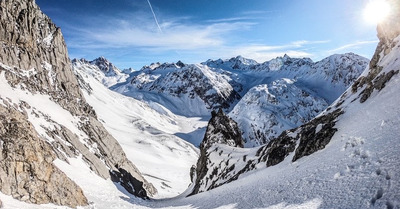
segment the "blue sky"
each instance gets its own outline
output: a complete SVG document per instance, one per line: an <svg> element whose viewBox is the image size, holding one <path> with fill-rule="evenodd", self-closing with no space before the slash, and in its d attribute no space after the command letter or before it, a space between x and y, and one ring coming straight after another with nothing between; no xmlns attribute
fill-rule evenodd
<svg viewBox="0 0 400 209"><path fill-rule="evenodd" d="M71 58L84 58L91 60L103 55L121 69L131 67L138 69L153 62L174 62L181 60L186 63L197 63L211 59L225 59L240 55L262 62L287 54L292 57L309 57L316 62L332 54L339 53L353 52L371 58L377 44L376 25L368 23L363 19L363 9L369 0L225 0L150 0L159 24L158 28L147 0L35 0L41 9L61 28L65 38Z"/></svg>

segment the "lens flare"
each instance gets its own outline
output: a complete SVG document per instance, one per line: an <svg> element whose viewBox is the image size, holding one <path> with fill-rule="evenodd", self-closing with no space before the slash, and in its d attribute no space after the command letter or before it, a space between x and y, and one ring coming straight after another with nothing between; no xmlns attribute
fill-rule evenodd
<svg viewBox="0 0 400 209"><path fill-rule="evenodd" d="M372 24L378 24L385 20L389 14L390 12L390 5L384 0L373 0L369 1L364 10L364 18L367 23Z"/></svg>

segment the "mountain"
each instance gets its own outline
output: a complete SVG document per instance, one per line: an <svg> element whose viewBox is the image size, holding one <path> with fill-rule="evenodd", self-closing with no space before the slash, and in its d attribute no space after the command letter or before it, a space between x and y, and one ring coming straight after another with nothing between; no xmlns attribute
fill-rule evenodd
<svg viewBox="0 0 400 209"><path fill-rule="evenodd" d="M314 62L308 58L292 58L287 55L273 59L269 61L259 64L252 61L241 61L245 58L239 57L223 61L219 60L215 61L209 60L201 64L216 68L220 68L234 73L233 79L243 85L243 94L253 87L260 84L269 84L274 81L283 78L294 79L303 86L317 93L329 103L331 103L337 99L352 83L358 77L368 64L369 60L353 53L348 53L344 54L338 54L330 56L318 62ZM241 66L242 68L234 67Z"/></svg>
<svg viewBox="0 0 400 209"><path fill-rule="evenodd" d="M398 137L400 133L397 127L400 122L399 116L400 112L398 93L400 89L400 59L400 24L397 20L400 16L400 10L396 9L387 20L378 26L378 36L380 41L369 65L358 79L332 104L318 116L297 128L285 131L266 145L257 148L245 149L226 145L222 139L203 150L198 162L207 161L207 168L196 168L196 175L202 179L195 179L195 185L191 188L202 188L198 190L191 190L195 193L213 189L216 185L221 186L214 192L210 193L222 200L233 195L237 200L229 199L225 204L233 203L239 208L275 206L279 207L293 204L294 207L339 208L366 208L370 207L385 208L399 208L399 201L400 176L398 173L400 164L398 152L399 148ZM201 173L205 170L212 170L213 172ZM390 1L391 4L397 5L397 1ZM215 181L219 184L210 184Z"/></svg>
<svg viewBox="0 0 400 209"><path fill-rule="evenodd" d="M139 71L130 74L128 81L116 85L110 88L120 93L140 100L159 103L176 114L191 117L199 116L208 118L211 111L221 108L237 121L242 132L246 147L252 147L268 143L270 139L279 135L282 131L294 128L308 121L317 115L340 96L362 72L368 64L368 59L362 57L352 53L333 55L315 63L310 58L291 58L286 55L261 64L256 61L239 56L226 60L209 60L200 64L185 64L181 62L173 63L153 63L149 66L145 66Z"/></svg>
<svg viewBox="0 0 400 209"><path fill-rule="evenodd" d="M176 63L166 63L162 64L158 63L143 67L140 71L131 74L132 78L128 83L117 85L111 89L122 94L142 100L156 102L166 107L176 114L192 117L193 116L201 116L208 115L211 109L229 108L231 103L235 103L240 99L240 95L234 88L236 84L230 77L230 73L220 69L213 69L203 65L197 64L191 64L189 65L180 62Z"/></svg>
<svg viewBox="0 0 400 209"><path fill-rule="evenodd" d="M147 182L137 168L127 159L126 155L114 137L110 135L99 121L96 113L86 101L81 91L77 80L72 70L65 43L60 29L44 14L40 10L34 1L0 1L2 13L0 17L0 37L2 48L0 52L0 143L0 192L22 201L38 204L50 203L75 207L89 204L85 193L81 188L82 184L77 184L80 178L71 178L66 169L74 169L73 162L78 162L98 177L109 182L113 181L120 189L145 199L155 194L156 190L153 185ZM77 174L84 170L75 170Z"/></svg>
<svg viewBox="0 0 400 209"><path fill-rule="evenodd" d="M267 143L273 138L277 137L282 131L294 128L306 123L328 107L328 103L323 99L305 88L299 87L295 80L286 78L274 81L270 84L264 84L256 86L250 89L228 115L238 123L243 135L243 137L246 141L246 147L252 147L262 145Z"/></svg>
<svg viewBox="0 0 400 209"><path fill-rule="evenodd" d="M239 70L244 70L255 69L258 64L255 60L245 58L241 56L239 56L226 60L219 59L217 60L212 60L210 59L205 62L204 62L200 64L206 65L213 68L220 68L226 70L236 69Z"/></svg>
<svg viewBox="0 0 400 209"><path fill-rule="evenodd" d="M91 74L90 75L94 77L104 85L107 87L110 87L116 84L124 82L129 78L129 74L133 72L133 70L131 69L126 69L123 71L120 70L110 62L106 59L104 57L100 57L92 61L88 61L84 59L74 59L72 60L72 64L74 68L85 68L85 72L86 71Z"/></svg>

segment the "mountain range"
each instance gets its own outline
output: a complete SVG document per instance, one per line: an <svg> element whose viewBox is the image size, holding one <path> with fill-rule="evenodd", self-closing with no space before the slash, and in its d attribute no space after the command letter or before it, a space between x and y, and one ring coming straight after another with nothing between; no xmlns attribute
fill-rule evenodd
<svg viewBox="0 0 400 209"><path fill-rule="evenodd" d="M115 81L122 77L126 79L108 88L127 96L146 102L159 104L176 114L188 117L209 117L212 110L216 110L220 108L229 113L229 116L239 123L246 147L252 147L267 143L283 131L296 127L310 120L320 113L351 85L362 72L368 64L368 59L352 53L333 55L315 63L309 58L291 58L287 55L259 64L253 60L244 58L240 56L226 60L209 60L201 64L167 63L154 63L141 69L124 76L122 72L114 67L113 76L109 76L109 72L104 71L102 66L111 65L102 57L83 65L83 61L73 60L73 69L82 68L95 76L99 81L110 84L110 80ZM194 144L199 145L200 141Z"/></svg>
<svg viewBox="0 0 400 209"><path fill-rule="evenodd" d="M154 63L137 71L130 69L120 70L103 56L91 61L83 59L69 59L65 42L60 29L43 13L34 1L23 0L0 1L2 13L0 17L0 143L0 208L269 208L400 208L400 167L399 150L400 100L398 96L400 84L400 11L395 0L388 0L394 7L391 17L378 25L379 44L371 61L353 53L332 55L316 63L308 58L292 58L287 55L262 63L239 56L226 60L218 59L196 64L176 63Z"/></svg>

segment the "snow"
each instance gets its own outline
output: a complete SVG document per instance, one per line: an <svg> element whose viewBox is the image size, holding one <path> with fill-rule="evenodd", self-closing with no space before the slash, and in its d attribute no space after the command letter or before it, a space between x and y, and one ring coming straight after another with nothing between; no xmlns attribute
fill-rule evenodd
<svg viewBox="0 0 400 209"><path fill-rule="evenodd" d="M28 112L28 119L34 126L37 132L42 136L50 140L51 137L47 137L46 130L42 127L53 129L57 124L50 122L50 120L54 121L59 124L61 124L79 136L82 143L85 144L83 138L88 138L86 134L79 130L78 125L80 120L72 115L71 113L64 109L56 103L50 100L50 97L47 95L37 94L33 94L30 92L22 90L19 88L13 88L9 85L5 77L5 73L1 71L0 78L0 88L1 96L2 100L6 98L12 103L19 105L22 101L25 102L32 107L24 110ZM20 111L24 111L22 108Z"/></svg>
<svg viewBox="0 0 400 209"><path fill-rule="evenodd" d="M110 87L119 83L125 82L129 77L129 75L127 74L122 72L110 63L104 58L102 57L90 62L85 60L77 60L75 58L72 62L72 67L77 68L85 69L86 72L104 85L108 87ZM110 68L108 67L111 66Z"/></svg>
<svg viewBox="0 0 400 209"><path fill-rule="evenodd" d="M271 139L280 135L283 131L297 127L310 120L325 109L328 105L326 101L309 90L297 84L294 79L283 78L278 80L273 81L270 85L258 85L249 90L229 114L229 116L237 122L242 132L246 147L253 147L268 143Z"/></svg>
<svg viewBox="0 0 400 209"><path fill-rule="evenodd" d="M52 46L51 45L52 40L53 42L53 35L51 32L48 36L43 39L43 43L48 47Z"/></svg>
<svg viewBox="0 0 400 209"><path fill-rule="evenodd" d="M324 124L318 124L316 128L315 133L317 133L322 129L323 125Z"/></svg>
<svg viewBox="0 0 400 209"><path fill-rule="evenodd" d="M85 100L93 107L97 114L99 119L105 127L118 141L127 155L127 158L133 162L144 175L146 179L154 185L158 191L156 198L162 198L175 196L185 191L190 183L190 177L189 175L190 167L196 163L198 156L198 149L185 140L190 141L204 133L202 128L208 123L202 118L195 117L189 118L179 116L174 114L166 108L155 102L145 103L119 94L108 89L95 78L91 76L90 69L79 67L74 68L75 72L80 74L91 87L94 90L89 94L84 91Z"/></svg>
<svg viewBox="0 0 400 209"><path fill-rule="evenodd" d="M54 72L52 68L52 65L45 61L44 61L42 65L43 69L44 69L48 72L48 76L49 80L51 86L53 86L54 82L56 78L56 74Z"/></svg>

